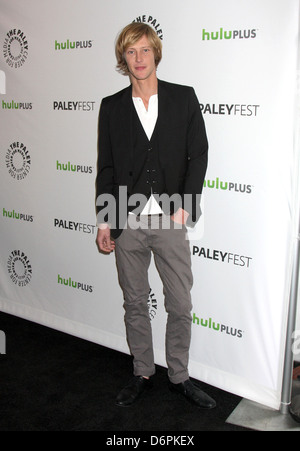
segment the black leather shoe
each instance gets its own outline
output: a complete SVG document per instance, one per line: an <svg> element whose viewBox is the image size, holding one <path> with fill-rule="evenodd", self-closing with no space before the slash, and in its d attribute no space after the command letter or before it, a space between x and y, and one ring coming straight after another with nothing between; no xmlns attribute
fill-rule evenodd
<svg viewBox="0 0 300 451"><path fill-rule="evenodd" d="M169 383L169 387L171 391L177 393L181 394L189 401L193 404L201 408L206 409L212 409L216 407L216 402L199 388L188 379L185 382L178 384Z"/></svg>
<svg viewBox="0 0 300 451"><path fill-rule="evenodd" d="M116 399L116 406L126 407L130 406L135 403L145 390L152 388L152 383L151 379L146 379L141 376L134 376L130 381L121 391L118 395Z"/></svg>

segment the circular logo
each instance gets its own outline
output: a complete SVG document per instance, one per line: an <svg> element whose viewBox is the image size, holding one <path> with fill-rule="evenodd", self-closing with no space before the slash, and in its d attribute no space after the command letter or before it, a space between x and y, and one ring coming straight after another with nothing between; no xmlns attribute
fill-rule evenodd
<svg viewBox="0 0 300 451"><path fill-rule="evenodd" d="M5 61L10 67L15 68L20 68L26 61L28 57L28 42L26 36L22 30L12 29L6 35L3 46L3 53Z"/></svg>
<svg viewBox="0 0 300 451"><path fill-rule="evenodd" d="M157 300L154 293L150 287L150 289L148 299L147 304L148 302L148 307L150 319L152 321L156 315L158 306Z"/></svg>
<svg viewBox="0 0 300 451"><path fill-rule="evenodd" d="M139 16L134 19L133 22L144 23L145 23L152 26L156 32L158 36L162 41L163 39L163 30L159 20L154 16L153 16L145 14L140 16Z"/></svg>
<svg viewBox="0 0 300 451"><path fill-rule="evenodd" d="M19 180L23 180L28 174L30 170L31 166L31 158L29 152L24 144L17 142L13 142L10 146L6 153L6 157L5 159L7 168L9 173L14 179Z"/></svg>
<svg viewBox="0 0 300 451"><path fill-rule="evenodd" d="M7 267L10 278L14 284L20 287L24 287L31 281L32 275L32 268L29 260L27 256L23 252L19 250L14 250L10 255L8 260Z"/></svg>

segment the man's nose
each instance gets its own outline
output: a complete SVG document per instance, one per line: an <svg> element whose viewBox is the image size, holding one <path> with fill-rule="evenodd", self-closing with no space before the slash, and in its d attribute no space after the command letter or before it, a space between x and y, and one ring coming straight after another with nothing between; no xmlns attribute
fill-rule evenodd
<svg viewBox="0 0 300 451"><path fill-rule="evenodd" d="M143 57L143 52L141 51L137 51L136 54L136 61L138 62L142 61Z"/></svg>

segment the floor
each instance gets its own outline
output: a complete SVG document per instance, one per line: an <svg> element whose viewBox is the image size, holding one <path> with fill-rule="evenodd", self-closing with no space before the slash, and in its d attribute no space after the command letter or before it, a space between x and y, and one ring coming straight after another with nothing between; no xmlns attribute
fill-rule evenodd
<svg viewBox="0 0 300 451"><path fill-rule="evenodd" d="M115 406L115 397L119 391L131 377L132 363L130 356L37 324L0 312L0 330L4 331L6 336L6 355L0 354L0 375L1 385L0 408L0 431L100 431L108 434L112 431L125 435L132 431L148 431L164 433L169 431L186 434L193 431L195 441L200 431L247 431L247 428L226 423L227 419L241 401L239 397L201 383L202 388L218 402L217 408L211 411L200 410L190 404L182 397L170 392L167 385L166 368L158 367L153 389L146 394L132 408L122 408Z"/></svg>

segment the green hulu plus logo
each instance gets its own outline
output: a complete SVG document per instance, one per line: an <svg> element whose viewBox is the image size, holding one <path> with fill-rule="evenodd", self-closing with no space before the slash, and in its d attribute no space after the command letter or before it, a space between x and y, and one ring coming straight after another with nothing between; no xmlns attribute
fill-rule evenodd
<svg viewBox="0 0 300 451"><path fill-rule="evenodd" d="M242 338L243 336L243 331L239 329L229 326L220 323L215 321L211 318L203 318L193 313L193 324L210 330L234 337L238 338Z"/></svg>
<svg viewBox="0 0 300 451"><path fill-rule="evenodd" d="M82 49L87 49L92 47L92 40L80 41L70 41L68 38L67 41L61 42L57 42L59 41L55 40L55 50L63 50Z"/></svg>
<svg viewBox="0 0 300 451"><path fill-rule="evenodd" d="M203 41L207 41L214 40L212 41L221 40L231 40L240 39L238 40L245 39L253 39L257 37L257 30L255 29L241 30L226 30L223 28L221 28L217 31L208 31L205 29L202 30L202 39Z"/></svg>
<svg viewBox="0 0 300 451"><path fill-rule="evenodd" d="M65 278L59 275L58 276L58 284L68 287L84 291L90 293L94 292L93 291L93 286L81 282L73 281L71 277Z"/></svg>
<svg viewBox="0 0 300 451"><path fill-rule="evenodd" d="M13 100L9 102L4 102L6 101L2 100L2 109L5 110L19 110L17 109L24 110L31 110L32 108L32 103L17 102L13 101Z"/></svg>
<svg viewBox="0 0 300 451"><path fill-rule="evenodd" d="M33 216L31 215L20 213L16 212L15 210L11 211L7 210L4 208L3 209L3 217L6 218L18 220L21 220L29 222L33 222Z"/></svg>
<svg viewBox="0 0 300 451"><path fill-rule="evenodd" d="M250 194L252 193L252 185L223 181L218 177L214 180L210 180L208 179L204 181L204 188L208 188L213 189L227 191L243 193Z"/></svg>
<svg viewBox="0 0 300 451"><path fill-rule="evenodd" d="M66 163L62 162L61 162L57 160L56 163L56 167L57 171L71 172L78 173L92 174L93 170L93 167L91 166L80 165L76 164L72 164L70 161Z"/></svg>

